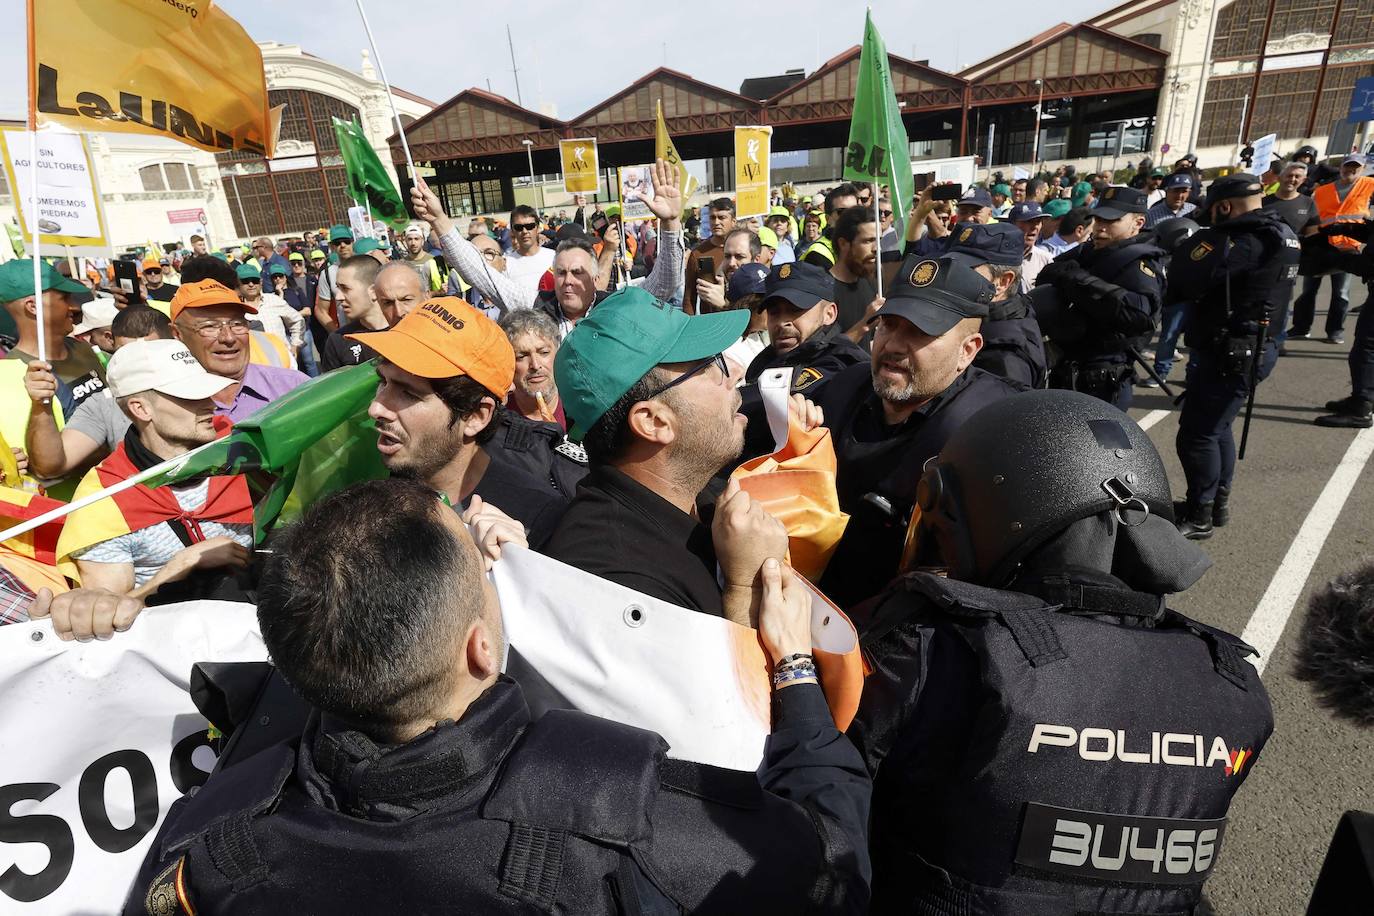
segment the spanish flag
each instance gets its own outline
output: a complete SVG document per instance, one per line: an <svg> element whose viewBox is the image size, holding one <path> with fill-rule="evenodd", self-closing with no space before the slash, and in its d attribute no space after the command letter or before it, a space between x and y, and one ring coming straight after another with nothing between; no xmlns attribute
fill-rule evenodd
<svg viewBox="0 0 1374 916"><path fill-rule="evenodd" d="M56 593L68 590L66 581L56 568L57 547L64 520L58 519L29 532L0 543L0 563L35 593L45 586ZM62 506L61 502L18 487L0 486L0 530L27 521Z"/></svg>
<svg viewBox="0 0 1374 916"><path fill-rule="evenodd" d="M243 28L209 0L28 0L29 114L35 124L55 123L75 130L143 133L175 139L212 152L238 150L272 157L279 111L271 111L260 49Z"/></svg>
<svg viewBox="0 0 1374 916"><path fill-rule="evenodd" d="M177 520L194 533L202 521L249 524L253 523L253 506L246 478L242 475L210 477L206 503L194 510L185 510L170 489L155 489L139 484L76 510L67 517L56 548L59 570L78 583L80 579L72 554L96 544L164 522ZM111 455L86 474L75 493L74 502L115 485L139 473L121 443Z"/></svg>

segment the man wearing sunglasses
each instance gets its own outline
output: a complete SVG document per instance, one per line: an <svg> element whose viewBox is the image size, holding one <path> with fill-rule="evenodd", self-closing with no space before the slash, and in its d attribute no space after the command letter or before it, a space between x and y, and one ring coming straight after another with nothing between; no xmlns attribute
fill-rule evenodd
<svg viewBox="0 0 1374 916"><path fill-rule="evenodd" d="M170 302L179 286L166 282L165 269L162 261L157 258L148 258L144 261L142 271L145 285L146 295L149 300L161 302Z"/></svg>
<svg viewBox="0 0 1374 916"><path fill-rule="evenodd" d="M520 205L511 210L510 221L511 249L506 255L508 276L517 281L533 278L537 282L538 278L552 267L555 253L553 249L543 247L542 223L536 209L527 205Z"/></svg>
<svg viewBox="0 0 1374 916"><path fill-rule="evenodd" d="M739 411L740 395L729 379L722 351L740 338L750 319L745 309L688 316L634 287L609 296L566 336L556 357L554 374L572 440L583 444L590 468L544 551L562 562L662 600L748 625L761 567L768 558L783 559L788 544L784 526L732 482L721 497L709 526L697 513L697 498L715 473L738 458L743 447L746 419Z"/></svg>

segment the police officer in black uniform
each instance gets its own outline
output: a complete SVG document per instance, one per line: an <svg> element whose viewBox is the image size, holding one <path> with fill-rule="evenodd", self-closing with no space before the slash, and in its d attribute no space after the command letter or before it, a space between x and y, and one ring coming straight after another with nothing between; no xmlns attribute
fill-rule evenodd
<svg viewBox="0 0 1374 916"><path fill-rule="evenodd" d="M1296 234L1275 211L1262 208L1263 187L1254 175L1242 173L1216 179L1205 200L1211 225L1190 237L1176 252L1169 267L1170 296L1192 302L1184 335L1191 352L1187 391L1179 419L1176 447L1187 481L1187 503L1178 527L1187 538L1204 539L1229 520L1229 497L1235 469L1236 451L1232 425L1262 373L1262 365L1275 359L1277 327L1271 335L1270 324L1285 306L1284 298L1297 271L1300 249Z"/></svg>
<svg viewBox="0 0 1374 916"><path fill-rule="evenodd" d="M1054 390L1028 393L989 405L955 432L922 478L917 538L934 540L948 567L948 578L921 571L906 575L866 609L860 635L873 671L850 733L876 774L870 844L874 859L873 912L945 916L1062 916L1079 913L1192 914L1225 840L1227 808L1273 729L1272 711L1263 685L1239 639L1167 609L1164 596L1190 587L1211 564L1203 551L1180 536L1171 522L1171 496L1165 467L1147 435L1126 414L1084 394Z"/></svg>
<svg viewBox="0 0 1374 916"><path fill-rule="evenodd" d="M765 281L765 297L756 308L767 315L770 344L753 359L745 373L745 382L754 383L765 370L794 366L793 391L802 391L855 364L869 361L868 352L846 336L837 322L833 277L827 270L805 262L795 262L772 267Z"/></svg>
<svg viewBox="0 0 1374 916"><path fill-rule="evenodd" d="M966 263L994 284L996 291L982 328L984 345L974 360L974 366L1032 388L1045 387L1047 372L1042 330L1035 316L1032 299L1021 291L1021 271L1025 255L1025 236L1014 224L1000 222L989 224L975 224L959 227L949 237L948 255Z"/></svg>
<svg viewBox="0 0 1374 916"><path fill-rule="evenodd" d="M840 607L850 607L876 594L896 575L923 463L939 451L952 433L981 406L1022 392L1022 387L971 365L982 346L981 327L994 293L992 284L963 263L951 258L929 259L906 257L881 309L875 314L872 363L855 365L836 375L812 395L831 431L837 460L837 487L840 506L851 517L819 586Z"/></svg>
<svg viewBox="0 0 1374 916"><path fill-rule="evenodd" d="M281 674L315 710L294 738L226 765L232 746L200 790L173 804L126 904L125 914L236 913L736 913L865 912L868 864L863 842L870 782L855 748L836 731L810 662L810 596L776 565L764 571L760 637L780 663L773 693L773 728L758 775L665 760L666 743L656 734L572 711L553 711L532 724L519 684L499 674L504 646L500 608L475 545L457 515L420 482L395 478L359 484L316 505L275 543L264 572L258 609L264 642ZM312 543L320 531L348 532L348 551L318 551ZM254 711L248 721L274 718Z"/></svg>
<svg viewBox="0 0 1374 916"><path fill-rule="evenodd" d="M1094 226L1091 242L1063 253L1037 275L1037 290L1046 286L1053 290L1033 295L1038 317L1061 355L1049 374L1049 386L1088 393L1125 410L1131 406L1134 377L1128 347L1138 349L1151 339L1159 317L1164 290L1163 263L1166 253L1155 241L1154 232L1142 231L1146 209L1146 193L1133 188L1111 187L1093 212ZM1058 314L1053 324L1046 321L1042 309L1052 304Z"/></svg>

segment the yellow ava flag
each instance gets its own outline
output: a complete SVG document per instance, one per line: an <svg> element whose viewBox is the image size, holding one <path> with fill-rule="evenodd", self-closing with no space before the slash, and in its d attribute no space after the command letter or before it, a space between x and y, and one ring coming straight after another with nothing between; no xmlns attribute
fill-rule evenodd
<svg viewBox="0 0 1374 916"><path fill-rule="evenodd" d="M738 126L734 128L736 173L736 211L739 217L767 215L770 205L770 153L772 128L768 126Z"/></svg>
<svg viewBox="0 0 1374 916"><path fill-rule="evenodd" d="M169 137L209 151L239 150L272 156L279 113L270 109L261 51L243 28L210 0L28 0L29 109L38 124L55 123L75 130L129 132Z"/></svg>
<svg viewBox="0 0 1374 916"><path fill-rule="evenodd" d="M579 138L559 141L565 192L576 193L596 192L598 188L598 156L595 138Z"/></svg>
<svg viewBox="0 0 1374 916"><path fill-rule="evenodd" d="M688 199L697 187L696 177L690 175L668 132L662 109L662 102L660 98L656 103L655 157L662 159L677 169L679 176L679 185L684 201Z"/></svg>

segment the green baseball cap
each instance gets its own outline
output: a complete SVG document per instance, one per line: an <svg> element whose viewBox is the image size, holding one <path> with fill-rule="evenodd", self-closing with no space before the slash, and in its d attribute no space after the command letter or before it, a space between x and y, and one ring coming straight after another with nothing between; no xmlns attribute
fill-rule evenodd
<svg viewBox="0 0 1374 916"><path fill-rule="evenodd" d="M9 302L32 296L34 291L33 264L32 259L16 259L0 264L0 302ZM86 287L66 278L47 262L40 262L41 279L43 291L51 290L64 293L77 293L90 292Z"/></svg>
<svg viewBox="0 0 1374 916"><path fill-rule="evenodd" d="M749 311L739 310L689 315L658 300L638 287L628 287L611 295L594 307L563 341L555 358L555 380L565 414L570 421L568 436L579 443L588 429L655 366L665 363L691 362L715 356L740 339L749 322Z"/></svg>
<svg viewBox="0 0 1374 916"><path fill-rule="evenodd" d="M254 264L250 262L238 265L236 269L237 275L240 280L255 279L261 280L261 270Z"/></svg>
<svg viewBox="0 0 1374 916"><path fill-rule="evenodd" d="M1005 196L1011 196L1011 190L1010 186L1004 183L994 184L990 189L991 193L996 193Z"/></svg>
<svg viewBox="0 0 1374 916"><path fill-rule="evenodd" d="M1049 201L1045 203L1042 209L1045 214L1053 218L1061 218L1069 212L1072 207L1070 201L1060 198Z"/></svg>
<svg viewBox="0 0 1374 916"><path fill-rule="evenodd" d="M227 263L228 261L228 256L226 252L220 251L212 252L212 256L217 259Z"/></svg>
<svg viewBox="0 0 1374 916"><path fill-rule="evenodd" d="M269 275L276 275L287 276L288 272L287 267L279 262L274 262L269 265L268 270Z"/></svg>
<svg viewBox="0 0 1374 916"><path fill-rule="evenodd" d="M354 256L367 254L373 251L380 250L383 246L376 239L368 238L357 239L354 245L353 252Z"/></svg>
<svg viewBox="0 0 1374 916"><path fill-rule="evenodd" d="M347 240L351 241L353 238L353 234L349 226L337 224L330 227L329 232L329 242L333 242L343 240Z"/></svg>

